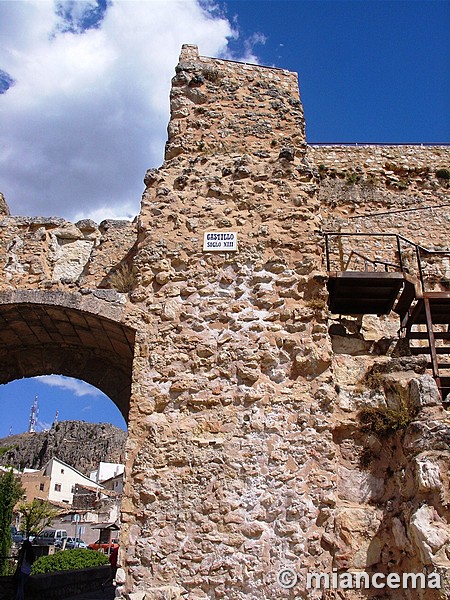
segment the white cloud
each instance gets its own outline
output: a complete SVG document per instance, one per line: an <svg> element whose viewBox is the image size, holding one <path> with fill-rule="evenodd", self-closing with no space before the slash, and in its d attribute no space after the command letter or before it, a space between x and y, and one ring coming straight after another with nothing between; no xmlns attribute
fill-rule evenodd
<svg viewBox="0 0 450 600"><path fill-rule="evenodd" d="M47 431L51 428L52 424L52 423L45 422L41 421L38 421L36 428L36 431Z"/></svg>
<svg viewBox="0 0 450 600"><path fill-rule="evenodd" d="M53 387L57 387L72 393L77 397L89 396L94 397L100 397L104 396L103 392L92 386L82 381L57 375L47 375L35 377L43 384Z"/></svg>
<svg viewBox="0 0 450 600"><path fill-rule="evenodd" d="M99 221L105 218L131 218L138 213L146 169L162 164L168 118L170 81L183 43L196 43L203 55L227 56L227 38L234 34L228 21L219 15L214 5L201 5L199 0L179 0L115 1L109 6L99 27L86 30L82 33L63 31L61 18L56 15L54 2L29 0L25 2L0 2L0 68L15 80L15 85L0 97L0 191L4 193L12 213L18 215L62 216L71 220L89 217ZM92 1L61 3L75 28L96 5Z"/></svg>

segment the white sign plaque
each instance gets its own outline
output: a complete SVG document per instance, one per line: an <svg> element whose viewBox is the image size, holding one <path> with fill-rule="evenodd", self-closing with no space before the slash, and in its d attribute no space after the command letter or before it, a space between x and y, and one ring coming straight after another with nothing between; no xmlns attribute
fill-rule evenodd
<svg viewBox="0 0 450 600"><path fill-rule="evenodd" d="M237 251L237 232L223 231L209 231L211 232L204 232L203 251L223 251L221 252Z"/></svg>

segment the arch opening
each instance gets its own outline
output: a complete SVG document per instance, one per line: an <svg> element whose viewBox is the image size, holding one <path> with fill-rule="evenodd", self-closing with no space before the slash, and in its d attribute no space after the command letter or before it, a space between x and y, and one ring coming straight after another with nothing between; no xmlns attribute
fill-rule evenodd
<svg viewBox="0 0 450 600"><path fill-rule="evenodd" d="M85 381L104 392L116 404L127 424L131 391L132 369L134 350L135 331L119 321L104 316L99 310L92 312L68 305L47 303L19 302L7 302L0 305L0 383L3 384L20 378L57 374Z"/></svg>

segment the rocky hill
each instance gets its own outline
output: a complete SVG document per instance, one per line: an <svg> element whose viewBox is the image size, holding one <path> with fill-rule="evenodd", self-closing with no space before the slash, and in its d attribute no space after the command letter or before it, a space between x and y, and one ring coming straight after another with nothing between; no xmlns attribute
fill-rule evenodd
<svg viewBox="0 0 450 600"><path fill-rule="evenodd" d="M124 449L127 433L119 428L107 423L96 424L79 421L62 421L53 426L50 430L32 433L25 433L14 435L0 439L0 464L22 469L27 468L41 469L52 457L56 457L77 469L83 473L88 474L97 468L99 461L112 462L124 462Z"/></svg>

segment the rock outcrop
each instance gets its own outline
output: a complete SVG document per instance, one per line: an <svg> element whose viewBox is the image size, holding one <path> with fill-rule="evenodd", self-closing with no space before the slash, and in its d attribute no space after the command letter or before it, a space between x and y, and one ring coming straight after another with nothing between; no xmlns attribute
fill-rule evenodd
<svg viewBox="0 0 450 600"><path fill-rule="evenodd" d="M78 421L60 421L47 431L17 434L0 439L0 464L22 469L26 468L41 469L51 458L56 457L89 476L90 472L95 470L98 466L99 461L119 463L123 463L125 458L124 450L127 433L121 429L107 423L97 424Z"/></svg>

